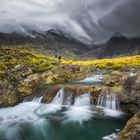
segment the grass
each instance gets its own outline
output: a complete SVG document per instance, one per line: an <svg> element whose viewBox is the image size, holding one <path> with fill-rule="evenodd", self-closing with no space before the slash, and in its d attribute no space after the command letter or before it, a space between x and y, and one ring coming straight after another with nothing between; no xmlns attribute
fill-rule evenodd
<svg viewBox="0 0 140 140"><path fill-rule="evenodd" d="M2 48L1 46L0 51L0 71L2 71L10 68L13 67L18 64L24 63L30 66L34 72L41 72L50 69L54 66L61 63L64 64L75 65L84 67L93 66L97 68L104 69L111 69L116 70L121 68L125 66L140 66L140 55L134 56L123 57L117 58L104 59L96 60L82 60L84 61L68 59L63 59L60 61L59 61L53 57L48 56L48 57L39 53L32 49L26 49L31 47L21 46L15 46L17 47L5 48L7 47Z"/></svg>
<svg viewBox="0 0 140 140"><path fill-rule="evenodd" d="M95 66L96 68L105 69L119 69L125 66L140 66L140 55L136 55L138 56L130 56L126 57L114 58L107 59L93 60L78 61L66 60L62 60L62 63L69 64L77 65L86 66Z"/></svg>
<svg viewBox="0 0 140 140"><path fill-rule="evenodd" d="M18 49L14 48L10 49L6 48L8 49L0 49L0 71L1 71L14 67L16 65L23 63L29 66L30 66L31 69L35 72L39 72L44 71L51 68L55 65L57 64L57 60L51 57L47 57L43 55L35 53L34 51L30 51L25 49Z"/></svg>

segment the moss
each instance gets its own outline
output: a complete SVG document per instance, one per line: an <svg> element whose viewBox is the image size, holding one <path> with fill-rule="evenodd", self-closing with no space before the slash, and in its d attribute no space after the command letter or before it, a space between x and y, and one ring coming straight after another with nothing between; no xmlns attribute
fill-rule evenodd
<svg viewBox="0 0 140 140"><path fill-rule="evenodd" d="M0 52L1 52L0 59L0 71L2 71L8 68L8 69L13 67L18 64L24 63L31 67L31 69L35 72L41 72L47 70L51 68L58 63L57 62L55 59L54 59L50 57L46 57L40 54L37 54L31 51L29 51L24 49L20 49L14 48L10 49L6 48L8 49L1 49Z"/></svg>

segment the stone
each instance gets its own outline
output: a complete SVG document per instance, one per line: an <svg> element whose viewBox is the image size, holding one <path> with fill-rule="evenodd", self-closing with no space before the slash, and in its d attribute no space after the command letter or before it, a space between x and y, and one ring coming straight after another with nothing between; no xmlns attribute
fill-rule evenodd
<svg viewBox="0 0 140 140"><path fill-rule="evenodd" d="M41 81L40 76L39 74L33 74L31 75L30 75L22 81L20 81L19 85L17 87L18 91L22 96L26 96L31 95L34 90L39 86Z"/></svg>
<svg viewBox="0 0 140 140"><path fill-rule="evenodd" d="M119 136L119 140L140 140L140 112L137 113L128 121L126 125L123 129L118 135Z"/></svg>
<svg viewBox="0 0 140 140"><path fill-rule="evenodd" d="M110 72L112 73L106 74L104 75L103 80L103 84L107 86L113 86L111 87L116 86L120 86L122 82L122 80L123 82L126 77L126 76L123 72L115 71Z"/></svg>
<svg viewBox="0 0 140 140"><path fill-rule="evenodd" d="M127 79L123 81L122 87L122 91L118 96L121 103L121 106L122 110L128 113L130 113L134 114L139 111L140 111L140 89L139 91L140 85L140 75L137 74L136 76L129 76L126 78Z"/></svg>

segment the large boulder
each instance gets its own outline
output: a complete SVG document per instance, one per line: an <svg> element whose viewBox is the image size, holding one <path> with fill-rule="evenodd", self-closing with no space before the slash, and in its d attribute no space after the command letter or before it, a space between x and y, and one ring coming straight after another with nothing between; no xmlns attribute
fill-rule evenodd
<svg viewBox="0 0 140 140"><path fill-rule="evenodd" d="M140 140L140 112L139 112L133 116L127 123L123 130L119 133L119 140Z"/></svg>
<svg viewBox="0 0 140 140"><path fill-rule="evenodd" d="M25 96L31 95L34 90L39 86L41 82L40 75L38 74L34 74L30 75L27 77L22 81L21 80L17 87L18 91L20 94L20 95Z"/></svg>
<svg viewBox="0 0 140 140"><path fill-rule="evenodd" d="M14 88L14 86L10 84L7 80L0 80L0 107L4 107L11 106L15 105L18 101L19 102L20 99L18 94L16 88Z"/></svg>
<svg viewBox="0 0 140 140"><path fill-rule="evenodd" d="M123 111L134 114L139 111L140 111L140 75L138 74L132 76L131 75L127 77L127 79L123 81L122 88L122 90L121 94L118 95L121 103L122 109Z"/></svg>
<svg viewBox="0 0 140 140"><path fill-rule="evenodd" d="M103 80L103 84L107 86L120 86L126 77L126 74L123 72L115 71L113 71L109 73L104 75Z"/></svg>

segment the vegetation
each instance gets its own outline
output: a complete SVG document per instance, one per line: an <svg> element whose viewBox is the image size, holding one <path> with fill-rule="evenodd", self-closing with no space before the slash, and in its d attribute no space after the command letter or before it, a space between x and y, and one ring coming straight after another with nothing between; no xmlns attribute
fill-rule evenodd
<svg viewBox="0 0 140 140"><path fill-rule="evenodd" d="M2 71L13 67L19 64L23 63L29 66L33 71L34 72L41 72L50 69L55 65L61 64L75 65L79 67L80 66L85 67L85 68L90 66L91 67L103 69L109 69L116 70L121 68L125 66L140 66L140 57L139 55L135 56L124 57L116 58L105 59L95 60L84 60L84 61L68 59L64 59L64 58L60 61L53 57L48 56L48 57L39 53L32 49L29 49L29 47L23 46L18 46L18 48L16 47L7 48L5 47L0 49L0 71Z"/></svg>
<svg viewBox="0 0 140 140"><path fill-rule="evenodd" d="M52 68L52 66L57 64L57 60L55 58L47 57L43 56L45 55L38 54L33 51L29 50L31 51L24 49L18 49L14 48L10 49L6 48L8 49L0 49L0 71L5 70L11 68L16 65L21 64L23 63L27 65L35 72L39 72Z"/></svg>
<svg viewBox="0 0 140 140"><path fill-rule="evenodd" d="M119 69L125 66L140 66L140 56L138 55L136 56L122 57L118 58L102 59L98 60L94 60L78 61L66 60L62 60L62 63L77 65L86 66L94 65L96 68L105 69L111 69L116 70L114 69Z"/></svg>

